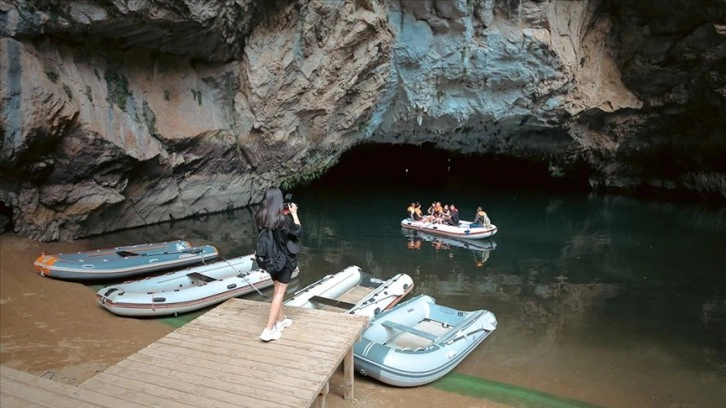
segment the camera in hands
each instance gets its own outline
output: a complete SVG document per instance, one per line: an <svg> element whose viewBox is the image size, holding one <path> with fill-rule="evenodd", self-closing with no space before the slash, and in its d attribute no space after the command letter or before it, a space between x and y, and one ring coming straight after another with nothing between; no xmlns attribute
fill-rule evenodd
<svg viewBox="0 0 726 408"><path fill-rule="evenodd" d="M283 201L283 207L285 210L289 210L290 204L293 204L293 197L292 193L288 193L284 196Z"/></svg>

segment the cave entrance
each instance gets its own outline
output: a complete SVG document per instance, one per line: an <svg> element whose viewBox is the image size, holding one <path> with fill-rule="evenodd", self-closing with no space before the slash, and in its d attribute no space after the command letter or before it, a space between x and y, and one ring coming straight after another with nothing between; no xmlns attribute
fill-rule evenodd
<svg viewBox="0 0 726 408"><path fill-rule="evenodd" d="M590 171L585 163L578 164L568 170L567 175L559 174L554 177L548 163L492 154L460 154L439 149L427 143L420 146L406 145L394 145L369 143L356 146L343 154L336 165L331 168L320 178L311 184L316 187L332 187L354 183L358 186L386 185L391 186L465 187L475 189L504 189L508 188L547 189L586 191L590 189L588 179Z"/></svg>

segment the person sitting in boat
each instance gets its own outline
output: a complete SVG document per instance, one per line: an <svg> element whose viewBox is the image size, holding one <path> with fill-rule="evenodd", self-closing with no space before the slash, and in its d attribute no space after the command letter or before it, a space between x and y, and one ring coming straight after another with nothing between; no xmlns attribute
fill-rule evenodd
<svg viewBox="0 0 726 408"><path fill-rule="evenodd" d="M430 206L427 210L427 212L428 216L433 217L433 214L436 207L436 202L432 202Z"/></svg>
<svg viewBox="0 0 726 408"><path fill-rule="evenodd" d="M434 221L434 211L436 206L436 202L432 202L430 206L428 207L427 211L427 215L423 217L423 221L426 222L430 223Z"/></svg>
<svg viewBox="0 0 726 408"><path fill-rule="evenodd" d="M412 202L410 206L407 209L407 216L415 221L420 221L424 218L422 214L420 202Z"/></svg>
<svg viewBox="0 0 726 408"><path fill-rule="evenodd" d="M483 226L488 228L491 227L491 223L486 213L482 208L480 205L479 207L477 207L476 213L473 224L477 224L474 226Z"/></svg>
<svg viewBox="0 0 726 408"><path fill-rule="evenodd" d="M415 208L413 214L413 218L415 221L419 221L423 220L424 217L422 213L420 201L415 203Z"/></svg>
<svg viewBox="0 0 726 408"><path fill-rule="evenodd" d="M432 218L430 222L437 223L442 223L443 209L441 202L437 202L433 204L433 207L431 215Z"/></svg>
<svg viewBox="0 0 726 408"><path fill-rule="evenodd" d="M449 205L450 217L448 221L448 224L454 226L458 226L459 224L459 210L455 207L454 203Z"/></svg>
<svg viewBox="0 0 726 408"><path fill-rule="evenodd" d="M414 219L415 206L415 202L412 202L409 206L406 211L407 213L407 217L413 219Z"/></svg>
<svg viewBox="0 0 726 408"><path fill-rule="evenodd" d="M449 205L447 204L448 205L444 205L442 210L441 217L441 223L446 224L448 225L451 218L451 214Z"/></svg>

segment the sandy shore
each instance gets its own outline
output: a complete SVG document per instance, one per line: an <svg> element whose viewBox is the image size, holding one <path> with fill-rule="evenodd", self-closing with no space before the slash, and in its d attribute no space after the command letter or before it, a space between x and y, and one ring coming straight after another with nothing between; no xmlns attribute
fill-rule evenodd
<svg viewBox="0 0 726 408"><path fill-rule="evenodd" d="M0 364L64 383L77 385L171 332L173 328L156 320L120 318L111 314L96 304L93 290L81 284L41 277L31 266L42 250L51 253L81 251L91 249L87 241L59 243L41 243L17 237L11 234L0 235ZM433 407L501 407L505 405L446 392L429 387L402 389L387 386L356 376L356 399L343 401L340 385L342 381L339 373L331 383L328 405L333 408L342 408L364 406L370 408L408 406Z"/></svg>

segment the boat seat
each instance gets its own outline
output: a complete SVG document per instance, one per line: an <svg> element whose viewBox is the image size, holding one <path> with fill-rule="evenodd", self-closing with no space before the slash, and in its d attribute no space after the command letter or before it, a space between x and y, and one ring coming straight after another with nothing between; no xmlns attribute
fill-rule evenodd
<svg viewBox="0 0 726 408"><path fill-rule="evenodd" d="M432 341L436 340L439 337L430 333L397 323L390 321L383 321L381 324L382 326L401 331L425 338Z"/></svg>
<svg viewBox="0 0 726 408"><path fill-rule="evenodd" d="M187 276L193 279L196 279L205 282L212 282L216 280L216 279L206 275L201 274L201 273L194 272L192 273L187 274Z"/></svg>
<svg viewBox="0 0 726 408"><path fill-rule="evenodd" d="M310 298L309 301L325 305L343 309L350 309L356 306L355 304L325 297L315 295Z"/></svg>
<svg viewBox="0 0 726 408"><path fill-rule="evenodd" d="M440 342L446 342L455 337L458 336L460 331L472 324L472 322L480 318L481 315L485 313L484 311L481 310L471 313L471 315L464 320L460 322L454 327L450 329L447 333L445 333L436 339Z"/></svg>

